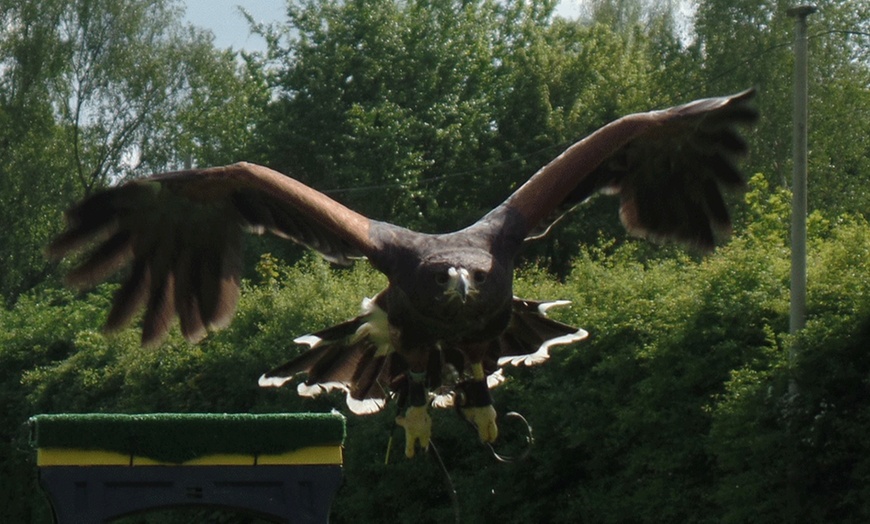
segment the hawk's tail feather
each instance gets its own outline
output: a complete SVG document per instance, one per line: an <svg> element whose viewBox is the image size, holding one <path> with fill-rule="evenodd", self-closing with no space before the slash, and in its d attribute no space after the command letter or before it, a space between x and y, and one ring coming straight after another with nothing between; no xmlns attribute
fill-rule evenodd
<svg viewBox="0 0 870 524"><path fill-rule="evenodd" d="M366 314L297 339L297 343L308 345L309 349L288 362L269 371L260 378L259 385L277 387L303 374L308 376L298 386L299 395L311 397L337 389L345 392L347 405L356 414L376 413L385 406L387 398L395 394L401 404L407 385L407 363L389 344L385 344L382 334L387 327L378 325L380 317L377 306L369 302L372 308ZM566 305L566 301L545 302L513 298L511 319L505 332L489 344L483 359L488 388L494 387L505 380L499 369L506 364L534 366L548 359L550 346L566 344L581 340L588 335L585 331L549 318L545 314L552 307ZM472 357L467 352L473 350L460 344L431 347L426 387L435 394L435 407L443 407L452 404L452 389L469 371Z"/></svg>

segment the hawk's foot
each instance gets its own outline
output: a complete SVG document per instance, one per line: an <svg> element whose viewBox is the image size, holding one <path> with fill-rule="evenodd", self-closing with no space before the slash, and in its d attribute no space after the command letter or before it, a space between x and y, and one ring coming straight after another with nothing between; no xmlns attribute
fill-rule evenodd
<svg viewBox="0 0 870 524"><path fill-rule="evenodd" d="M481 441L488 443L494 442L499 434L496 422L496 412L492 404L492 399L485 378L474 379L458 384L456 389L457 395L456 401L462 416L472 424L477 430Z"/></svg>
<svg viewBox="0 0 870 524"><path fill-rule="evenodd" d="M481 441L487 443L491 443L495 441L498 435L498 428L496 422L496 411L492 405L487 406L463 408L461 409L463 417L476 427Z"/></svg>
<svg viewBox="0 0 870 524"><path fill-rule="evenodd" d="M408 458L412 458L415 453L416 445L419 444L420 448L424 451L428 449L431 436L432 421L426 405L420 406L412 406L407 408L404 416L398 416L395 423L405 429L406 441L405 453Z"/></svg>

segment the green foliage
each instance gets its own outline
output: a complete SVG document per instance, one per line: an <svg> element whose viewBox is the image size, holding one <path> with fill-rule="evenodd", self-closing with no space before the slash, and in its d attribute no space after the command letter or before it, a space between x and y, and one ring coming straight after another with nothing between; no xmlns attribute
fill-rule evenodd
<svg viewBox="0 0 870 524"><path fill-rule="evenodd" d="M361 296L374 294L384 283L380 276L363 267L343 272L341 279L323 261L308 259L294 267L277 267L280 277L257 285L247 285L233 326L195 347L183 341L176 329L168 342L155 349L140 349L138 334L132 329L108 336L99 333L115 286L105 285L83 296L50 289L38 289L22 295L12 310L0 309L0 397L2 440L5 444L0 447L0 496L4 520L19 522L47 522L47 510L35 485L33 458L24 421L31 415L39 413L262 412L324 412L342 404L336 399L300 399L293 388L266 390L257 387L257 378L271 367L284 361L302 349L291 344L292 338L358 313Z"/></svg>
<svg viewBox="0 0 870 524"><path fill-rule="evenodd" d="M176 3L171 0L138 0L121 3L101 0L0 1L0 115L0 262L0 296L10 304L20 293L51 277L54 269L43 257L43 248L62 221L62 210L83 195L125 176L177 168L189 161L201 164L226 163L251 158L253 128L269 98L264 74L252 59L241 65L235 53L217 51L206 33L181 26Z"/></svg>
<svg viewBox="0 0 870 524"><path fill-rule="evenodd" d="M173 58L181 61L179 75L183 81L173 103L172 110L152 117L152 125L141 135L139 164L133 169L133 174L147 174L189 164L193 166L210 166L228 164L243 160L264 162L255 155L255 130L257 123L261 121L270 96L261 64L249 56L242 61L234 51L214 49L209 35L191 30L187 41L182 39L173 51Z"/></svg>
<svg viewBox="0 0 870 524"><path fill-rule="evenodd" d="M369 189L338 195L366 214L432 230L455 225L455 216L442 216L441 207L457 213L474 195L478 206L480 194L455 190L455 183L472 178L440 180L441 175L472 171L482 163L493 163L492 144L496 123L494 100L510 87L495 66L506 59L508 40L520 37L518 27L533 16L514 3L504 8L493 2L302 2L291 2L285 40L273 35L272 57L280 62L275 84L282 98L271 106L266 131L269 161L320 189L363 188ZM374 192L383 198L371 198Z"/></svg>
<svg viewBox="0 0 870 524"><path fill-rule="evenodd" d="M867 54L870 17L870 3L866 0L825 0L813 3L819 11L808 18L809 54L809 115L808 138L812 152L809 156L809 208L827 210L831 216L845 212L866 212L870 207L870 194L864 188L868 187L868 147L864 141L855 139L869 134L870 91L866 89L870 75L870 64ZM759 89L758 108L762 116L750 140L752 155L749 161L751 170L765 173L776 186L790 186L792 164L793 44L795 19L786 13L795 3L785 0L703 0L698 3L694 23L694 40L689 47L704 61L699 69L704 93L728 92L753 85Z"/></svg>
<svg viewBox="0 0 870 524"><path fill-rule="evenodd" d="M287 27L264 30L273 44L270 54L277 70L273 83L282 97L269 107L267 123L263 128L267 157L277 167L336 196L368 215L428 231L445 231L477 219L567 145L618 115L648 107L649 71L644 40L620 35L603 26L585 27L576 22L551 19L552 3L496 2L481 0L473 2L292 2Z"/></svg>
<svg viewBox="0 0 870 524"><path fill-rule="evenodd" d="M799 338L788 337L788 256L781 230L788 193L770 190L759 176L747 195L747 214L753 225L705 261L685 256L651 256L641 243L600 242L583 250L564 283L533 266L519 270L514 293L528 298L572 300L571 307L551 310L553 317L588 329L591 338L576 345L553 349L550 361L541 367L509 369L509 381L494 392L499 411L517 410L534 426L535 444L525 462L496 464L471 430L451 412L435 412L435 442L458 492L458 510L464 522L508 521L699 522L863 521L870 482L866 433L870 419L867 344L870 340L869 225L863 218L816 219L811 237L809 323ZM246 282L238 313L230 327L191 347L176 332L162 347L140 350L135 329L108 336L98 334L113 285L82 296L48 289L31 291L0 316L0 359L4 438L2 469L9 479L32 478L32 461L23 425L29 416L43 412L320 412L344 408L341 395L301 400L292 387L266 391L255 386L258 375L296 353L289 339L356 315L361 296L373 296L386 282L365 264L339 271L312 256L289 266L266 254L257 266L257 278ZM387 513L408 521L439 522L453 518L454 506L439 467L426 456L405 460L396 442L385 465L390 435L400 441L392 407L373 417L349 417L344 484L334 507L334 522L378 522ZM35 489L29 481L4 480L3 494L11 515L30 515L26 521L44 522L45 505L27 493ZM504 419L500 447L521 439L521 427ZM798 360L789 366L786 349L795 342L801 349Z"/></svg>
<svg viewBox="0 0 870 524"><path fill-rule="evenodd" d="M734 371L726 393L716 407L712 436L723 480L716 496L727 510L723 518L731 523L744 521L859 522L867 519L868 468L866 434L870 406L867 402L869 366L867 349L870 345L870 305L867 274L870 269L866 252L870 245L866 220L846 217L829 235L813 238L809 274L809 317L806 329L797 337L783 342L799 347L797 359L790 367L783 352L772 353L764 359Z"/></svg>
<svg viewBox="0 0 870 524"><path fill-rule="evenodd" d="M61 46L54 36L58 14L58 3L28 1L16 2L0 1L0 21L5 29L0 34L0 226L0 297L7 304L18 291L29 288L45 278L47 270L42 251L61 216L61 207L69 202L66 196L74 187L72 179L58 179L56 173L71 169L71 163L63 157L62 132L55 125L50 93L55 80L64 66Z"/></svg>

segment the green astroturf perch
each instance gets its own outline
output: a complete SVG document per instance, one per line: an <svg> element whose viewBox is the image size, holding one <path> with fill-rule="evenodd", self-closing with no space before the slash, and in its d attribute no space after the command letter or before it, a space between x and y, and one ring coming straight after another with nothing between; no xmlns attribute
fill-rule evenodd
<svg viewBox="0 0 870 524"><path fill-rule="evenodd" d="M342 449L345 436L345 418L338 414L196 414L158 413L154 414L56 414L34 416L30 421L40 482L48 494L56 522L62 524L106 522L128 514L193 505L219 507L243 511L287 523L324 523L328 521L329 509L341 481Z"/></svg>

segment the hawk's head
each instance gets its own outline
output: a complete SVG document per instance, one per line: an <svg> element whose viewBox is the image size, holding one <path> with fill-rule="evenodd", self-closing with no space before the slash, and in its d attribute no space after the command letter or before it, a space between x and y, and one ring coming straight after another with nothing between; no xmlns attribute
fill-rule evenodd
<svg viewBox="0 0 870 524"><path fill-rule="evenodd" d="M435 274L435 279L437 284L444 288L443 296L447 298L448 302L456 300L465 303L469 298L477 295L479 291L476 286L484 284L489 272L479 269L474 270L473 277L467 268L460 266L449 266L446 271L440 270Z"/></svg>
<svg viewBox="0 0 870 524"><path fill-rule="evenodd" d="M443 252L434 253L421 259L406 290L412 306L417 312L435 321L445 321L456 322L455 327L461 330L465 324L476 324L492 316L510 302L512 295L512 281L509 269L504 267L487 251L474 248L462 248Z"/></svg>

